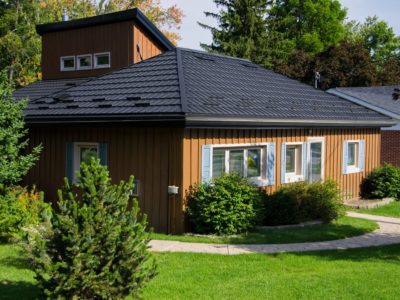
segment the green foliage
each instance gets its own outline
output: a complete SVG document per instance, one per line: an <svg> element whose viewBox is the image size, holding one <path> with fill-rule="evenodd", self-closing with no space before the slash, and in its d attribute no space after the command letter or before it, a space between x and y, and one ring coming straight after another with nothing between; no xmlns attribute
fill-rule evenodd
<svg viewBox="0 0 400 300"><path fill-rule="evenodd" d="M25 139L27 132L24 121L24 113L23 111L26 106L26 101L15 102L12 96L12 88L8 83L4 71L0 75L0 161L0 192L10 186L16 185L34 164L39 157L41 146L34 147L31 153L27 154L22 154L28 144L28 139Z"/></svg>
<svg viewBox="0 0 400 300"><path fill-rule="evenodd" d="M140 217L137 201L131 197L131 191L134 187L134 178L131 176L128 182L121 182L117 185L111 184L107 168L100 165L99 160L92 159L90 164L82 163L77 183L71 186L66 178L64 188L59 191L58 211L54 213L52 221L52 229L48 232L41 232L31 238L31 252L35 268L36 278L43 293L50 299L123 299L129 295L138 296L141 289L156 273L156 266L148 250L149 235L146 231L147 222L145 217Z"/></svg>
<svg viewBox="0 0 400 300"><path fill-rule="evenodd" d="M218 14L207 12L204 15L216 19L218 23L218 28L214 28L204 24L199 23L203 28L210 29L213 36L213 41L211 45L202 44L203 48L210 51L238 57L246 58L260 64L264 64L266 56L266 27L267 1L263 0L233 0L219 1L214 1L217 5L222 8Z"/></svg>
<svg viewBox="0 0 400 300"><path fill-rule="evenodd" d="M0 195L0 239L7 241L13 239L23 238L29 230L31 230L38 225L48 221L51 215L51 206L43 201L43 193L37 192L34 188L30 191L25 188L20 187L11 188L5 195Z"/></svg>
<svg viewBox="0 0 400 300"><path fill-rule="evenodd" d="M201 233L213 233L221 235L230 235L248 231L257 223L262 195L258 188L249 183L247 179L243 178L236 174L226 174L218 178L214 179L211 183L206 183L198 184L190 193L188 200L187 212L196 232Z"/></svg>
<svg viewBox="0 0 400 300"><path fill-rule="evenodd" d="M386 164L382 167L377 168L370 173L363 181L361 185L361 194L363 198L380 198L391 197L400 200L400 168L394 166L389 164Z"/></svg>
<svg viewBox="0 0 400 300"><path fill-rule="evenodd" d="M287 185L282 187L272 194L267 196L265 202L265 216L264 223L267 225L277 225L296 224L302 222L316 220L321 220L326 223L332 222L344 214L344 209L339 189L336 183L331 180L323 182L315 182L310 184L302 182Z"/></svg>

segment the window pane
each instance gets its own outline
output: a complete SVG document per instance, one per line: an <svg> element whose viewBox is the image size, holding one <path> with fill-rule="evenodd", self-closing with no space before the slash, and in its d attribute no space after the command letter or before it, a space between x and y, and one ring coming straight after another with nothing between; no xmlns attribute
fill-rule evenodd
<svg viewBox="0 0 400 300"><path fill-rule="evenodd" d="M63 67L66 68L74 68L74 60L73 58L69 58L67 59L63 59Z"/></svg>
<svg viewBox="0 0 400 300"><path fill-rule="evenodd" d="M107 53L106 55L102 55L96 56L97 61L97 65L100 66L105 65L109 65L110 63L109 56Z"/></svg>
<svg viewBox="0 0 400 300"><path fill-rule="evenodd" d="M322 179L322 143L318 142L319 143L314 142L316 143L311 143L310 148L311 154L310 152L311 168L311 172L310 177L311 181L318 181Z"/></svg>
<svg viewBox="0 0 400 300"><path fill-rule="evenodd" d="M296 156L295 146L287 146L286 149L286 173L294 173L295 171L295 154Z"/></svg>
<svg viewBox="0 0 400 300"><path fill-rule="evenodd" d="M97 148L95 147L80 147L80 161L82 162L89 163L92 157L96 158L98 157L97 152Z"/></svg>
<svg viewBox="0 0 400 300"><path fill-rule="evenodd" d="M261 150L259 149L250 149L249 151L248 149L247 166L247 177L259 177L261 174L260 160L261 158Z"/></svg>
<svg viewBox="0 0 400 300"><path fill-rule="evenodd" d="M230 150L229 153L229 171L232 172L238 173L241 176L245 175L244 174L243 170L244 168L243 164L244 162L244 155L243 150Z"/></svg>
<svg viewBox="0 0 400 300"><path fill-rule="evenodd" d="M80 67L90 67L91 65L91 57L89 56L85 57L83 57L79 58L79 63Z"/></svg>
<svg viewBox="0 0 400 300"><path fill-rule="evenodd" d="M349 143L348 146L348 154L347 165L350 166L355 166L356 164L356 143Z"/></svg>
<svg viewBox="0 0 400 300"><path fill-rule="evenodd" d="M214 149L213 152L213 177L219 177L225 173L225 150L219 149Z"/></svg>

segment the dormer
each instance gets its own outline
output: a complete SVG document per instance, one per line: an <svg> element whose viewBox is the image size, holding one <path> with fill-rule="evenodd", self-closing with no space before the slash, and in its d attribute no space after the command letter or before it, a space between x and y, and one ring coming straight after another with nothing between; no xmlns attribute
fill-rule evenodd
<svg viewBox="0 0 400 300"><path fill-rule="evenodd" d="M42 37L42 75L44 80L53 79L91 77L100 75L141 61L157 55L175 47L162 32L138 9L132 9L124 11L87 18L40 25L35 28Z"/></svg>

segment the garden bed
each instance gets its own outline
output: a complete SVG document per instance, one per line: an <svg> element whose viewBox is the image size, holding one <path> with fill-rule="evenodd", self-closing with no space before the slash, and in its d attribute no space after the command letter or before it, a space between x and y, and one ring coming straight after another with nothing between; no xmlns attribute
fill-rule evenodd
<svg viewBox="0 0 400 300"><path fill-rule="evenodd" d="M379 226L373 221L348 217L343 217L330 224L325 224L309 226L284 228L259 228L246 234L230 236L190 235L170 235L154 233L151 239L158 240L171 240L184 242L207 243L230 244L279 244L292 243L315 242L341 239L365 234L374 231Z"/></svg>
<svg viewBox="0 0 400 300"><path fill-rule="evenodd" d="M369 209L365 208L361 209L351 209L355 212L377 215L391 217L395 217L400 218L400 201L395 201L386 205L374 208Z"/></svg>
<svg viewBox="0 0 400 300"><path fill-rule="evenodd" d="M349 200L344 203L347 207L355 209L370 209L379 207L384 206L391 203L396 200L392 199L394 198L373 199L360 199L356 198L358 199L353 199Z"/></svg>

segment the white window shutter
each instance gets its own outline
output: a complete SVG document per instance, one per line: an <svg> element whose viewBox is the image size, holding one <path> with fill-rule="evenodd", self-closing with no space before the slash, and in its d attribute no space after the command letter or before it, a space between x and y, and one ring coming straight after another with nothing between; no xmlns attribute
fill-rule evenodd
<svg viewBox="0 0 400 300"><path fill-rule="evenodd" d="M286 143L282 143L281 146L281 183L286 183Z"/></svg>
<svg viewBox="0 0 400 300"><path fill-rule="evenodd" d="M365 167L365 140L360 140L359 143L359 169L362 173L364 171Z"/></svg>
<svg viewBox="0 0 400 300"><path fill-rule="evenodd" d="M269 143L267 147L267 175L268 185L275 185L275 158L276 144L274 143Z"/></svg>
<svg viewBox="0 0 400 300"><path fill-rule="evenodd" d="M348 143L349 142L345 141L343 143L343 156L342 158L343 162L342 160L343 165L342 166L342 170L343 174L347 174L347 169L348 153Z"/></svg>
<svg viewBox="0 0 400 300"><path fill-rule="evenodd" d="M203 145L202 148L202 169L201 167L202 172L201 176L202 178L202 182L205 183L209 183L212 177L212 149L211 145Z"/></svg>
<svg viewBox="0 0 400 300"><path fill-rule="evenodd" d="M306 180L307 176L307 142L304 142L302 145L302 170L303 180Z"/></svg>

